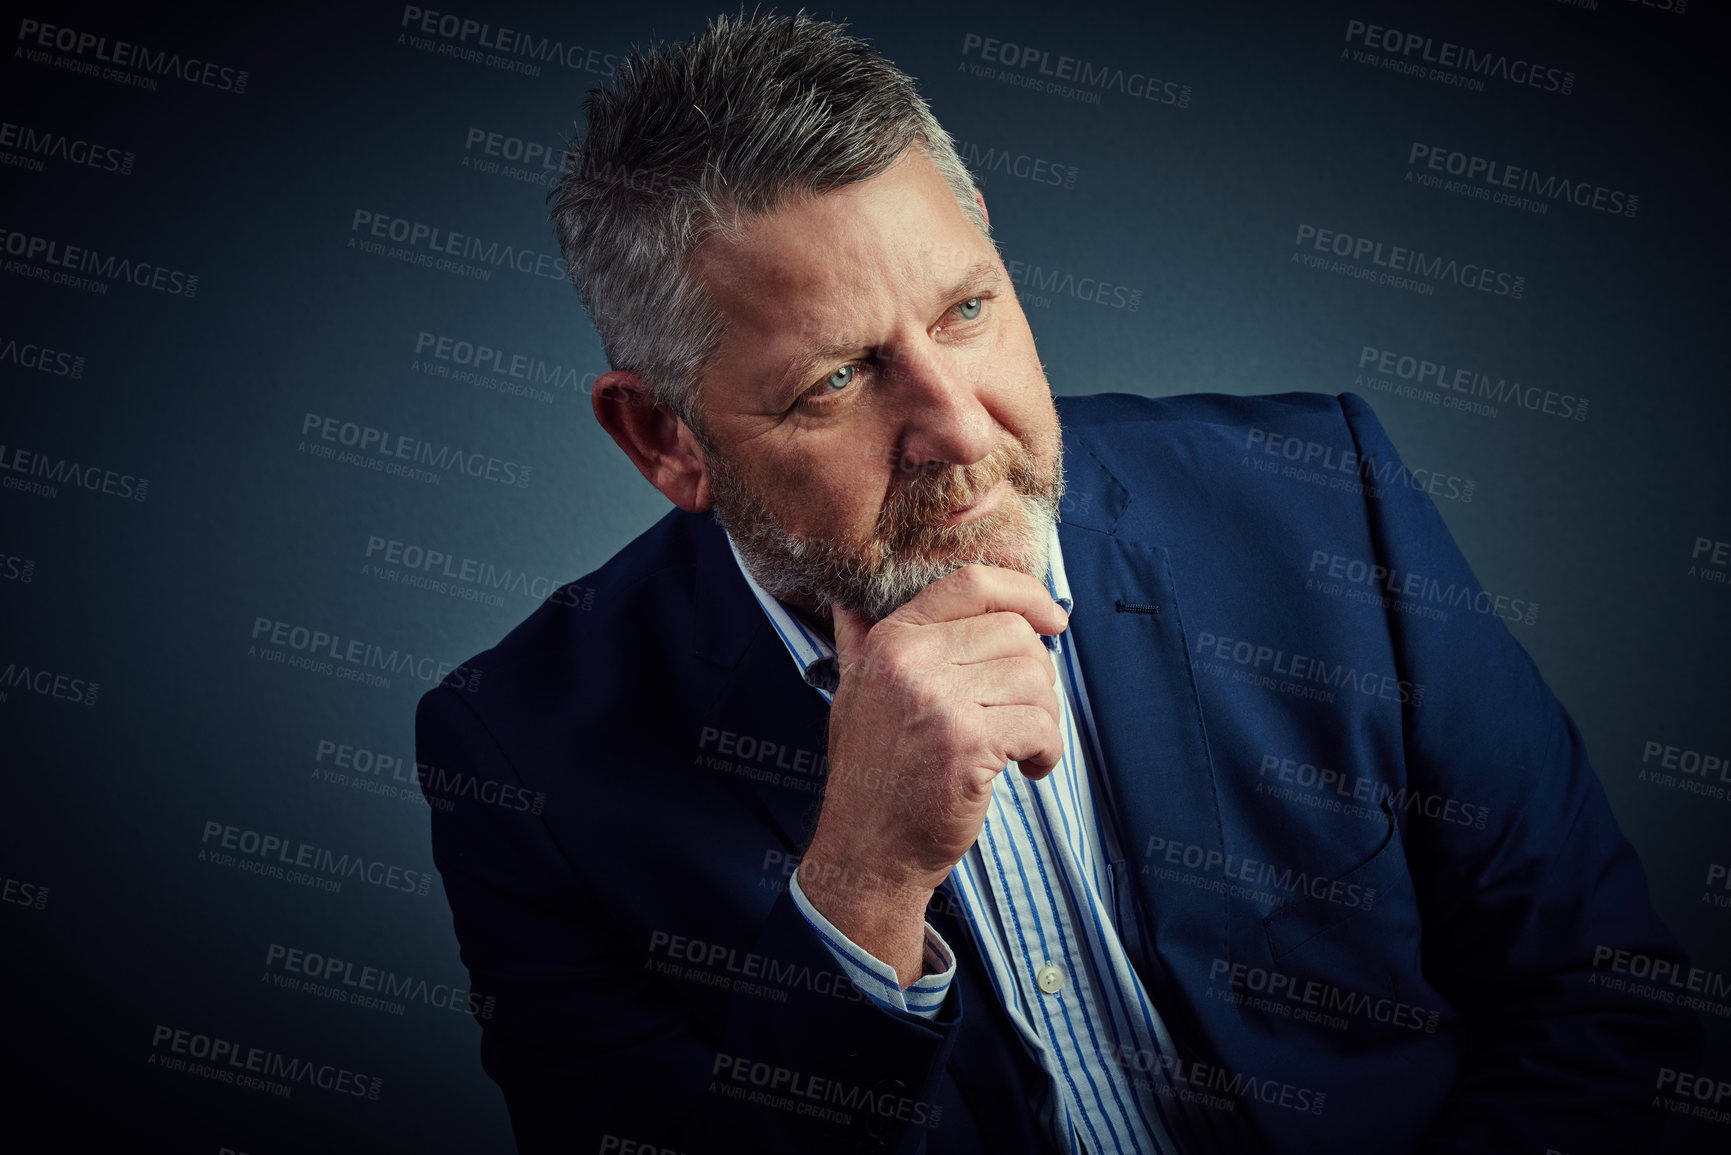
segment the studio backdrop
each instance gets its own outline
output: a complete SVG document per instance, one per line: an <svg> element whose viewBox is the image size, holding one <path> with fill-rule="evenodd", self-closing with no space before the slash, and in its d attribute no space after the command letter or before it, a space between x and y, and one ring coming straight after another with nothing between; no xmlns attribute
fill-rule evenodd
<svg viewBox="0 0 1731 1155"><path fill-rule="evenodd" d="M480 1068L478 1016L429 846L429 813L476 784L417 770L412 743L416 699L669 510L592 418L589 391L609 366L564 271L545 201L581 131L586 90L609 83L632 46L695 35L715 9L700 3L484 3L81 7L41 0L13 15L0 83L0 644L0 923L7 1149L282 1153L511 1151L504 1101ZM1658 1074L1671 1152L1719 1152L1731 1145L1731 503L1727 502L1725 23L1699 0L1528 0L1486 3L819 4L913 76L973 171L1056 393L1353 392L1370 401L1409 470L1375 478L1280 436L1247 437L1242 463L1272 495L1361 484L1425 489L1475 567L1482 593L1407 592L1406 613L1497 616L1527 650L1583 731L1594 767L1694 970L1659 974L1642 958L1595 959L1604 980L1699 1012L1709 1041L1699 1069ZM1315 599L1381 599L1383 578L1322 548L1266 561ZM572 612L607 614L579 583Z"/></svg>

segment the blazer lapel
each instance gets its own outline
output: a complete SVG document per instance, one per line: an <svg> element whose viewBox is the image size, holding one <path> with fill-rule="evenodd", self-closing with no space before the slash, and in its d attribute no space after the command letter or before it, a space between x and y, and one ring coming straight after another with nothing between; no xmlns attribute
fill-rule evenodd
<svg viewBox="0 0 1731 1155"><path fill-rule="evenodd" d="M1224 878L1223 842L1212 767L1188 654L1181 607L1165 546L1128 538L1119 532L1119 517L1132 495L1078 442L1067 446L1066 474L1072 485L1058 533L1074 605L1070 624L1103 758L1093 777L1104 786L1135 895L1144 948L1144 982L1169 1029L1188 1055L1206 1054L1197 1009L1186 995L1217 959L1229 958L1227 899L1217 886Z"/></svg>
<svg viewBox="0 0 1731 1155"><path fill-rule="evenodd" d="M703 695L700 713L700 760L778 832L789 857L802 853L814 827L827 773L828 708L820 694L806 683L739 571L720 525L707 518L699 530L694 649L709 676L709 692Z"/></svg>

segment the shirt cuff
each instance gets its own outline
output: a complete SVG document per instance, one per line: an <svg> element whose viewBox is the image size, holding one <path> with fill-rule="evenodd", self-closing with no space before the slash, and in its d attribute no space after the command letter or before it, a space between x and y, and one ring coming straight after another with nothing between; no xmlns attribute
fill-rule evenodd
<svg viewBox="0 0 1731 1155"><path fill-rule="evenodd" d="M942 1007L955 974L955 957L947 944L929 922L925 924L923 967L926 973L905 989L901 987L895 969L867 952L845 936L811 904L802 891L795 871L789 882L790 893L797 907L845 973L868 998L886 1008L908 1013L930 1020L935 1019Z"/></svg>

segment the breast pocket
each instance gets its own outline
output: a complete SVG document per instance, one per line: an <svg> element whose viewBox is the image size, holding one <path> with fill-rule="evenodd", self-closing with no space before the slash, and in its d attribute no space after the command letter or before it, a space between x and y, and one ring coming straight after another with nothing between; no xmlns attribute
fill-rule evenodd
<svg viewBox="0 0 1731 1155"><path fill-rule="evenodd" d="M1377 968L1385 979L1401 957L1417 955L1418 927L1402 839L1391 803L1386 797L1380 806L1387 824L1385 840L1369 859L1333 879L1307 878L1301 898L1270 913L1262 920L1270 955L1276 964L1291 959L1339 970L1362 972L1381 958L1388 965Z"/></svg>

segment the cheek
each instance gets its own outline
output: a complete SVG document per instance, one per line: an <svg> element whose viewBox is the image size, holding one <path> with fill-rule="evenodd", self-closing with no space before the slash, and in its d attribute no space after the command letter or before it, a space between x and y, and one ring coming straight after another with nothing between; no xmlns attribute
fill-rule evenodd
<svg viewBox="0 0 1731 1155"><path fill-rule="evenodd" d="M986 383L997 382L1001 387L1018 394L1043 384L1037 353L1031 332L1020 313L1007 319L998 329L992 349L985 357L986 364L982 368L988 379Z"/></svg>
<svg viewBox="0 0 1731 1155"><path fill-rule="evenodd" d="M771 504L789 524L789 528L824 537L861 538L872 531L886 495L882 469L873 471L860 459L866 451L856 446L838 449L835 455L786 464L764 476Z"/></svg>
<svg viewBox="0 0 1731 1155"><path fill-rule="evenodd" d="M984 384L995 392L1002 405L1003 423L1024 442L1036 448L1042 447L1056 439L1057 421L1054 403L1031 334L1025 323L1018 318L1017 323L1005 326L1000 340L981 371L988 376Z"/></svg>

